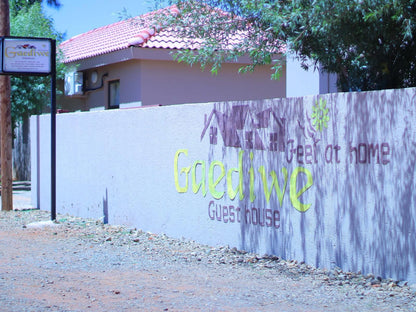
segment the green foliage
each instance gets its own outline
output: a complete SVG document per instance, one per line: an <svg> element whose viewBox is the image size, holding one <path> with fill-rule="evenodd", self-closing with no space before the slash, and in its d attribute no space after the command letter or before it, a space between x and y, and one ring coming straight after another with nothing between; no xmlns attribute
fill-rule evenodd
<svg viewBox="0 0 416 312"><path fill-rule="evenodd" d="M318 1L322 4L316 7L311 4L304 6L305 10L311 10L311 13L305 14L302 18L303 30L294 28L289 33L288 40L291 47L301 55L311 58L323 65L324 69L338 74L340 88L345 91L352 90L372 90L416 86L416 46L414 42L416 15L416 1L398 1L364 0L362 1Z"/></svg>
<svg viewBox="0 0 416 312"><path fill-rule="evenodd" d="M44 1L42 0L9 0L9 2L10 12L11 16L16 16L21 10L26 9L35 4L36 3L40 4ZM60 0L47 0L47 4L50 6L55 6L53 7L59 8L61 5L59 1Z"/></svg>
<svg viewBox="0 0 416 312"><path fill-rule="evenodd" d="M50 97L50 76L11 76L11 90L12 122L13 125L33 114L41 113L44 107L51 102ZM45 16L39 3L22 8L17 14L11 16L10 22L11 36L33 37L52 38L58 42L62 40L62 35L54 30L53 25L53 20ZM57 61L57 78L63 78L64 72L64 65Z"/></svg>
<svg viewBox="0 0 416 312"><path fill-rule="evenodd" d="M181 12L177 15L162 10L158 17L156 25L173 26L180 36L203 45L199 51L178 51L177 59L191 64L199 63L204 67L210 64L216 73L222 62L233 60L244 55L249 56L252 64L242 69L242 73L262 64L274 64L273 78L278 78L283 61L282 55L285 47L296 54L305 69L318 66L328 72L337 73L339 86L343 91L358 90L373 90L416 86L416 0L316 0L312 1L300 0L244 0L240 1L222 0L180 0L166 1L160 0L158 5L176 4ZM242 36L239 43L235 39Z"/></svg>

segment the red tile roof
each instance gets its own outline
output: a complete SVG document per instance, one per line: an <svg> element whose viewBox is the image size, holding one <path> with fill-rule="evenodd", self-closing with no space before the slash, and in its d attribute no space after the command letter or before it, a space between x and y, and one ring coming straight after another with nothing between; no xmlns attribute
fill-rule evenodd
<svg viewBox="0 0 416 312"><path fill-rule="evenodd" d="M64 62L68 63L120 50L125 49L131 46L139 46L145 48L178 49L198 49L198 42L191 42L184 38L177 37L173 30L163 30L157 33L153 29L149 29L138 24L137 18L131 18L119 22L98 28L92 30L74 37L62 43L60 47L65 56ZM176 7L170 7L171 13L176 13ZM151 16L152 12L139 17L144 18Z"/></svg>
<svg viewBox="0 0 416 312"><path fill-rule="evenodd" d="M173 28L167 29L163 29L157 32L152 28L144 27L142 22L152 24L152 17L160 11L147 13L138 17L132 18L98 28L72 38L62 43L60 47L64 54L64 63L69 63L125 49L131 46L146 48L173 49L188 49L195 50L199 48L201 43L200 39L191 39L179 37L175 32ZM241 44L246 33L242 31L228 40L228 47L231 48L235 45ZM163 12L169 12L172 14L178 14L180 10L174 5L163 10ZM277 53L284 52L285 46L277 46ZM217 11L221 14L226 14L225 12Z"/></svg>

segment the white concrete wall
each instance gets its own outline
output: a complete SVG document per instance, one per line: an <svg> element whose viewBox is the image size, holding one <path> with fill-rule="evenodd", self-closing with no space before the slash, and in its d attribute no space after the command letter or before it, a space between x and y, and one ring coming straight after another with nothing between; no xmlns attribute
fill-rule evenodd
<svg viewBox="0 0 416 312"><path fill-rule="evenodd" d="M415 110L416 88L375 92L349 93L247 102L209 103L110 111L63 114L57 116L57 211L86 217L99 218L114 224L124 224L148 231L193 239L205 244L234 246L241 249L276 255L326 268L338 266L347 271L357 271L416 282L416 246L413 241L416 234L416 147ZM31 124L33 204L43 210L50 210L50 127L48 115L32 117ZM329 117L320 130L314 123L316 114Z"/></svg>

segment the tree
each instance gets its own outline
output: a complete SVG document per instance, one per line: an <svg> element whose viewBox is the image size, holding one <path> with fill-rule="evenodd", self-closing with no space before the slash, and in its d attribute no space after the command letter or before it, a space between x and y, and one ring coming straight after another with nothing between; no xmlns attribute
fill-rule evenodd
<svg viewBox="0 0 416 312"><path fill-rule="evenodd" d="M12 127L14 127L17 117L23 117L13 112L17 105L10 100L10 82L11 80L9 76L2 76L0 80L1 118L1 162L2 172L1 176L2 192L2 210L11 210L13 206L12 193L12 165L10 161L12 157ZM10 16L14 18L28 6L33 4L34 2L41 3L42 0L36 1L28 0L0 0L0 34L3 36L7 36L10 34ZM49 5L59 6L59 2L56 0L48 0ZM29 24L33 21L29 20L24 21ZM24 25L18 25L18 28L26 26ZM12 85L16 84L16 81L12 81ZM19 87L17 91L21 91ZM13 105L9 105L11 101ZM11 32L13 34L14 28Z"/></svg>
<svg viewBox="0 0 416 312"><path fill-rule="evenodd" d="M0 149L1 167L0 165L1 173L1 194L2 210L9 211L13 209L13 204L12 173L12 166L11 162L12 146L12 134L10 104L10 78L6 75L1 75L0 78ZM9 13L9 5L8 0L0 0L0 36L7 36L10 34Z"/></svg>
<svg viewBox="0 0 416 312"><path fill-rule="evenodd" d="M284 47L289 51L296 53L304 68L318 67L328 72L338 74L338 86L344 91L357 90L373 90L416 86L416 0L317 0L313 1L301 0L243 0L239 1L227 0L172 0L168 4L176 4L180 14L172 14L168 10L159 11L157 24L166 27L173 26L180 37L189 38L198 42L201 46L198 52L186 50L178 52L175 57L190 64L200 63L203 67L211 63L211 69L215 73L224 61L232 60L242 55L249 55L253 65L240 69L244 72L262 64L274 64L275 73L272 78L278 78L283 59L279 57Z"/></svg>
<svg viewBox="0 0 416 312"><path fill-rule="evenodd" d="M31 115L41 113L45 105L50 102L50 77L34 76L12 76L11 81L12 125L14 126L16 123L25 119ZM10 21L11 27L11 36L35 37L52 38L59 42L64 38L62 34L54 30L53 25L53 20L45 16L42 11L40 3L37 2L20 10L16 15L12 16ZM57 61L57 78L63 78L64 69L62 64Z"/></svg>
<svg viewBox="0 0 416 312"><path fill-rule="evenodd" d="M10 11L10 15L12 16L16 16L22 9L28 8L36 3L42 4L43 0L9 0ZM59 1L60 0L47 0L47 4L54 7L59 8L61 5Z"/></svg>

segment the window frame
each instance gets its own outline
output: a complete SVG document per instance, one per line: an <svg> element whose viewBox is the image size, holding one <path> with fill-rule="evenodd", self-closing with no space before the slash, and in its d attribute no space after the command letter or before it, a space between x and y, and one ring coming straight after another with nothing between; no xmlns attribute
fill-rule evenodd
<svg viewBox="0 0 416 312"><path fill-rule="evenodd" d="M108 103L107 108L110 109L116 109L120 108L120 79L114 79L116 80L112 80L108 81L108 95L107 93L108 99ZM119 94L116 94L117 100L118 98L118 102L116 105L112 104L112 92L114 91L112 87L113 85L117 85L117 87L116 92Z"/></svg>

